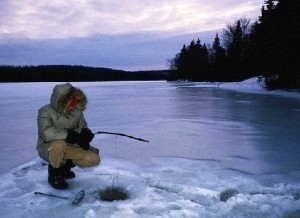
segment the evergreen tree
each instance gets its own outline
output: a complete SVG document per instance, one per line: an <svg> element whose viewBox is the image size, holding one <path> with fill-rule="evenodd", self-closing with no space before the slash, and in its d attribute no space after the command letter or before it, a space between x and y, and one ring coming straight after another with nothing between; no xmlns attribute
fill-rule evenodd
<svg viewBox="0 0 300 218"><path fill-rule="evenodd" d="M276 6L276 14L274 15L276 20L276 24L278 24L277 38L277 42L280 43L279 46L278 59L280 59L281 66L281 70L278 74L280 78L282 85L288 88L300 88L300 57L299 53L300 49L300 18L299 14L300 8L300 1L294 0L280 0Z"/></svg>
<svg viewBox="0 0 300 218"><path fill-rule="evenodd" d="M187 77L186 73L188 69L188 62L187 64L188 56L188 52L186 48L186 45L184 44L179 55L178 64L177 62L178 78L181 79L187 79Z"/></svg>
<svg viewBox="0 0 300 218"><path fill-rule="evenodd" d="M300 49L299 42L300 34L299 19L300 1L294 0L286 0L272 1L265 1L266 5L262 10L262 14L259 18L259 22L256 23L254 30L251 36L251 44L254 45L253 49L256 56L257 70L263 73L266 79L269 88L300 88L299 63L300 63L300 59L298 54Z"/></svg>
<svg viewBox="0 0 300 218"><path fill-rule="evenodd" d="M172 79L175 80L181 79L194 81L205 80L209 77L209 65L208 50L205 44L203 46L199 38L195 44L195 40L191 41L189 46L187 47L184 45L180 52L173 59L169 61L170 67L173 71L172 75Z"/></svg>
<svg viewBox="0 0 300 218"><path fill-rule="evenodd" d="M186 72L188 81L189 80L194 80L195 76L196 78L197 71L199 67L199 59L198 61L199 56L199 52L201 44L196 44L194 40L192 40L188 48L188 58L187 63L188 69Z"/></svg>
<svg viewBox="0 0 300 218"><path fill-rule="evenodd" d="M247 78L247 70L245 66L247 62L245 52L246 54L246 48L248 44L250 29L250 20L245 18L240 19L236 20L234 24L228 25L227 24L227 28L223 30L223 39L225 43L227 50L227 58L228 66L230 66L227 76L226 75L227 80L241 80Z"/></svg>
<svg viewBox="0 0 300 218"><path fill-rule="evenodd" d="M205 42L199 51L199 66L196 78L195 79L195 80L200 81L210 81L211 79L211 75L209 59L209 53L206 45Z"/></svg>
<svg viewBox="0 0 300 218"><path fill-rule="evenodd" d="M212 71L212 75L211 80L214 81L221 81L225 80L224 75L226 71L226 51L221 45L220 39L218 35L218 33L216 33L216 36L213 43L212 50L211 59Z"/></svg>

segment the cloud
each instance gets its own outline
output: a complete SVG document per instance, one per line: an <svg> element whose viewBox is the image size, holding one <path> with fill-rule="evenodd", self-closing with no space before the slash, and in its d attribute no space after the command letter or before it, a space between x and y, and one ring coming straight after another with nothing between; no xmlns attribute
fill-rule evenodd
<svg viewBox="0 0 300 218"><path fill-rule="evenodd" d="M238 18L245 17L255 19L259 16L263 0L154 0L50 0L0 0L0 64L17 65L64 64L108 67L118 69L137 70L144 69L167 69L167 59L172 59L181 48L183 44L189 44L192 39L200 38L202 42L212 43L216 31L221 29Z"/></svg>
<svg viewBox="0 0 300 218"><path fill-rule="evenodd" d="M105 67L117 69L132 70L143 70L164 69L168 69L167 60L173 58L180 50L184 43L189 44L192 39L200 38L202 42L211 43L212 39L215 35L215 31L211 32L188 34L177 36L161 38L157 37L152 33L126 34L117 35L113 36L103 35L81 38L55 39L44 39L40 40L32 39L12 39L9 44L0 44L0 64L11 65L79 65L101 67Z"/></svg>
<svg viewBox="0 0 300 218"><path fill-rule="evenodd" d="M253 18L258 16L262 1L260 0L228 0L224 1L216 0L189 0L185 1L179 0L130 0L125 1L113 0L41 0L37 1L33 0L2 0L0 4L1 15L0 22L0 37L4 38L17 37L40 38L54 38L85 37L96 34L118 34L123 33L152 31L165 33L169 32L173 34L178 33L187 33L204 31L216 29L223 27L234 18L250 15Z"/></svg>

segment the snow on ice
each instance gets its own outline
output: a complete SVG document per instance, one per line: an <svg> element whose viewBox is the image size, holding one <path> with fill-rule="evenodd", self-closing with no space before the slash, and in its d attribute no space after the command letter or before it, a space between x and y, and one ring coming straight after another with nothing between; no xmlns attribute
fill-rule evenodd
<svg viewBox="0 0 300 218"><path fill-rule="evenodd" d="M1 134L0 217L84 217L88 218L101 217L201 217L300 217L300 168L299 161L295 160L299 153L298 115L300 110L299 93L275 92L267 92L253 79L241 83L177 83L153 82L73 83L85 90L89 99L89 106L85 114L90 127L93 131L102 130L122 132L151 140L149 144L134 141L129 139L105 135L95 137L93 144L101 150L102 161L99 166L87 169L75 168L76 178L68 181L69 189L64 191L52 189L47 182L47 164L38 158L35 150L36 134L36 117L37 109L48 101L53 87L56 83L45 83L1 84L0 90L1 106ZM255 101L266 102L265 94L284 104L276 110L268 109L273 116L279 113L289 120L281 125L290 129L288 139L275 138L280 128L272 127L274 123L265 124L264 116L257 115ZM99 193L108 187L121 187L129 193L129 199L122 201L104 202L99 197ZM35 195L34 192L50 193L61 196L71 197L83 189L87 193L80 204L74 205L68 200ZM248 116L239 116L226 108L228 101L236 111L241 107L251 107L247 110ZM279 140L279 144L288 142L290 151L284 150L275 143ZM205 96L199 96L204 90ZM263 110L258 113L269 113Z"/></svg>

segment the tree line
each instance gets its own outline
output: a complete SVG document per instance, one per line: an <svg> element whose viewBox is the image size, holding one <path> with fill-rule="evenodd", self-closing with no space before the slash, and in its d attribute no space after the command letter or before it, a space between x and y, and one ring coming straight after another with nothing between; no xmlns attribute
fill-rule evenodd
<svg viewBox="0 0 300 218"><path fill-rule="evenodd" d="M120 81L129 80L133 81L144 80L167 80L169 77L169 71L165 70L157 71L129 71L117 70L106 68L90 67L80 66L58 65L43 65L39 66L0 66L0 82L61 82L68 81L72 82L81 81Z"/></svg>
<svg viewBox="0 0 300 218"><path fill-rule="evenodd" d="M228 25L223 29L221 39L217 33L211 46L201 43L200 39L191 41L189 45L184 44L181 50L173 59L169 60L169 65L172 72L171 80L211 81L240 81L252 77L259 76L263 77L267 88L272 89L300 89L300 57L299 53L300 49L300 24L299 16L300 6L300 1L296 0L266 0L261 9L261 14L255 22L251 24L249 19L245 18L241 18Z"/></svg>

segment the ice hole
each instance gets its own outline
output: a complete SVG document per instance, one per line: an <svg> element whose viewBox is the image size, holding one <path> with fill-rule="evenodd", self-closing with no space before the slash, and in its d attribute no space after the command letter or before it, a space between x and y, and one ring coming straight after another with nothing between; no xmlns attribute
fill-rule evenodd
<svg viewBox="0 0 300 218"><path fill-rule="evenodd" d="M99 191L99 197L101 200L111 202L117 200L125 200L129 198L129 193L128 195L127 191L122 188L118 187L119 188L113 187L109 187L104 190Z"/></svg>

